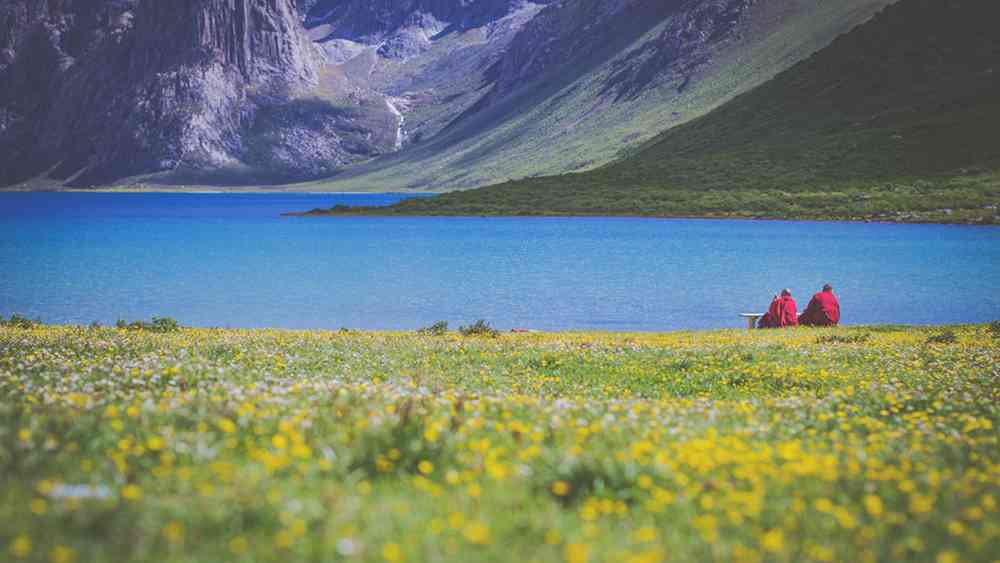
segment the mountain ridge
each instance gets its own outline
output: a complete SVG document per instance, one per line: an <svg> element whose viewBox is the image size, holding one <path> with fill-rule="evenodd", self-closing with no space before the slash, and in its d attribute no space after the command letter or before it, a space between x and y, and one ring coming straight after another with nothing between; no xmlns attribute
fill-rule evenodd
<svg viewBox="0 0 1000 563"><path fill-rule="evenodd" d="M792 2L738 1L659 2L636 0L627 3L587 0L574 4L574 14L548 8L521 30L521 36L546 26L546 14L570 41L566 50L580 58L553 65L532 80L522 81L516 88L500 89L504 96L491 99L488 93L472 113L455 122L453 127L426 145L347 168L333 178L296 186L304 190L387 191L467 189L511 179L591 169L616 159L666 129L691 120L828 44L837 34L866 19L887 2L862 0L831 4L806 0ZM642 63L691 22L704 24L703 39L690 47L683 57L651 66L658 71L644 77ZM614 32L587 37L583 30L592 24L592 14L604 14L603 24ZM619 45L603 58L585 60L588 54L600 53L601 37L612 36ZM631 83L614 73L634 66L645 87L630 89ZM736 10L737 17L726 17L727 9L714 10L719 22L698 22L697 14L721 7ZM572 49L578 41L597 43L595 48ZM616 102L618 90L625 88L627 100ZM629 8L646 17L628 17ZM515 49L507 55L518 60Z"/></svg>
<svg viewBox="0 0 1000 563"><path fill-rule="evenodd" d="M698 119L665 132L623 160L589 172L525 180L401 204L392 209L370 211L379 214L629 215L863 219L955 222L996 222L1000 195L1000 146L995 141L995 125L1000 122L1000 46L990 23L1000 14L1000 6L984 0L902 0L789 70Z"/></svg>
<svg viewBox="0 0 1000 563"><path fill-rule="evenodd" d="M61 0L42 4L29 0L1 0L0 15L0 81L13 86L0 93L0 147L7 149L0 171L0 185L35 184L83 187L145 182L167 186L188 183L231 185L272 184L331 175L344 166L404 148L403 124L409 101L379 90L368 76L353 81L348 66L363 67L358 61L337 61L337 49L353 50L358 59L387 59L384 44L333 45L314 41L302 21L310 18L298 10L324 8L324 3L287 0L185 0L171 4L146 0ZM350 13L365 13L379 6L410 21L427 1L414 0L409 7L391 3L339 2ZM454 0L451 6L492 6L503 22L511 9L544 4L482 0L470 4ZM69 98L81 92L92 102L81 106ZM254 65L267 59L255 55L272 55L274 64ZM434 119L413 118L417 125ZM440 8L449 1L429 3ZM149 116L148 107L161 106Z"/></svg>
<svg viewBox="0 0 1000 563"><path fill-rule="evenodd" d="M705 112L826 43L849 23L861 20L890 0L850 0L832 7L818 0L535 0L407 0L403 2L339 0L184 0L148 19L157 9L149 0L59 0L40 5L26 0L0 0L0 79L15 86L0 94L0 145L8 156L0 161L0 185L23 188L145 186L173 189L188 186L370 191L471 188L512 178L593 168L639 146L655 134ZM245 62L247 52L274 43L295 46L287 61L253 70ZM237 46L226 32L243 14L264 14L246 20L251 33ZM750 47L753 54L747 71L734 52ZM160 34L143 20L171 27L172 33ZM19 76L17 69L40 69L41 77ZM81 106L72 99L79 90L90 100ZM734 67L739 77L728 84L724 76ZM208 15L202 19L182 16L200 11Z"/></svg>

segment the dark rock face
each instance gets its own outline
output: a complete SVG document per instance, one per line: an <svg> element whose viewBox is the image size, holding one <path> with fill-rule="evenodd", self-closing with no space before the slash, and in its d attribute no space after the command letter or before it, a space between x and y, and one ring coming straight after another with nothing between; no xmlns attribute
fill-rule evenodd
<svg viewBox="0 0 1000 563"><path fill-rule="evenodd" d="M332 29L328 36L375 42L379 58L406 58L428 49L433 34L492 22L524 3L520 0L356 0L0 0L0 114L0 185L12 185L44 177L47 182L75 186L111 184L126 178L147 177L158 182L267 183L309 179L332 174L344 166L401 148L405 136L397 99L372 89L367 78L329 87L319 79L329 64L310 39L302 21ZM391 78L382 85L393 91ZM446 110L439 102L438 115Z"/></svg>
<svg viewBox="0 0 1000 563"><path fill-rule="evenodd" d="M297 171L253 168L255 162L270 163L270 153L287 154L289 142L301 142L295 135L271 136L270 145L248 147L244 139L258 128L257 115L268 115L308 92L317 80L320 55L305 33L293 0L69 0L57 1L17 0L0 3L0 45L4 46L0 79L7 86L0 95L0 143L3 155L0 184L8 185L46 174L54 181L75 186L100 185L127 177L155 173L176 173L188 180L202 172L214 174L226 169L250 182L274 176L286 180L329 171L329 162L344 164L353 155L369 157L393 146L378 147L376 140L340 147L340 138L306 137L317 148L296 148L323 161L315 168L307 158ZM298 124L298 112L286 112L282 128L308 131L337 126L344 117L326 108Z"/></svg>
<svg viewBox="0 0 1000 563"><path fill-rule="evenodd" d="M708 61L707 47L726 39L736 30L755 0L579 0L575 2L550 6L524 28L505 55L488 73L494 86L491 98L500 97L545 74L566 66L585 67L616 57L618 70L609 79L604 92L620 99L636 95L663 76L677 72L690 76L696 68ZM635 43L643 34L664 22L668 23L655 38Z"/></svg>
<svg viewBox="0 0 1000 563"><path fill-rule="evenodd" d="M106 70L121 63L121 51L129 44L126 39L133 25L135 2L85 1L40 2L22 0L0 4L0 20L4 23L0 36L4 51L4 64L0 68L0 80L6 87L0 91L0 106L4 115L0 121L0 147L4 154L0 176L0 183L7 184L26 179L72 159L73 155L60 154L63 135L68 136L93 109L100 109L105 113L112 110L111 99L95 108L93 104L108 94L106 84L96 82L81 91L72 90L69 85L80 80L80 68L91 54L105 54L109 56L103 75L125 73ZM91 152L79 143L72 150L84 154ZM100 131L90 131L91 139L101 137Z"/></svg>
<svg viewBox="0 0 1000 563"><path fill-rule="evenodd" d="M313 98L295 100L288 103L264 107L258 113L251 127L244 132L242 139L245 147L243 161L273 182L292 181L297 179L331 176L347 165L369 158L376 154L390 152L395 148L398 123L396 116L384 111L373 112L364 108L346 108L336 107L322 100Z"/></svg>
<svg viewBox="0 0 1000 563"><path fill-rule="evenodd" d="M755 0L709 0L691 6L672 15L668 20L668 24L656 38L643 44L623 58L619 70L608 79L605 93L614 93L618 100L635 97L662 77L681 78L681 90L689 83L700 68L710 62L709 50L717 43L728 40L746 19Z"/></svg>
<svg viewBox="0 0 1000 563"><path fill-rule="evenodd" d="M446 35L491 26L511 15L530 6L550 4L556 0L300 0L300 8L305 9L305 23L313 39L320 41L347 40L377 47L379 56L389 59L409 59L430 49L434 40Z"/></svg>
<svg viewBox="0 0 1000 563"><path fill-rule="evenodd" d="M301 0L300 4L309 7L306 23L308 27L326 26L329 31L325 39L346 39L368 43L384 40L406 28L419 27L423 28L436 27L441 31L472 28L500 19L524 4L527 0ZM554 0L533 0L537 4L548 4Z"/></svg>
<svg viewBox="0 0 1000 563"><path fill-rule="evenodd" d="M579 64L598 56L602 51L610 53L623 46L608 44L616 36L607 34L617 32L618 41L625 42L636 37L638 30L651 28L678 5L680 0L578 0L574 2L554 5L544 10L522 30L510 49L500 61L490 69L489 77L494 86L493 97L499 97L540 76L574 61Z"/></svg>
<svg viewBox="0 0 1000 563"><path fill-rule="evenodd" d="M502 57L519 31L538 14L548 0L538 2L483 0L402 1L394 3L347 0L329 0L315 5L307 17L311 35L323 49L328 63L322 88L340 98L348 97L355 104L387 108L388 114L397 118L396 151L403 151L432 139L481 98L488 84L487 70Z"/></svg>
<svg viewBox="0 0 1000 563"><path fill-rule="evenodd" d="M156 67L203 62L238 70L246 80L271 83L279 88L310 80L315 70L308 41L301 32L296 9L289 0L189 0L178 2L150 2L146 0L137 12L137 34L141 39L136 46L136 63Z"/></svg>

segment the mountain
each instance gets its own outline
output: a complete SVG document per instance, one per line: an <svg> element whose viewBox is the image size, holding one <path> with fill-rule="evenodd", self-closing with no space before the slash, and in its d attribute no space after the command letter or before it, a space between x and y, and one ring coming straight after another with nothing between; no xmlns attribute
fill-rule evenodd
<svg viewBox="0 0 1000 563"><path fill-rule="evenodd" d="M513 178L591 169L616 159L666 129L682 124L761 83L824 45L892 0L505 0L175 0L0 0L0 186L36 188L65 186L154 185L270 186L309 181L292 189L327 190L468 189Z"/></svg>
<svg viewBox="0 0 1000 563"><path fill-rule="evenodd" d="M313 3L305 19L309 34L323 50L326 58L318 91L321 96L335 103L350 106L362 105L381 108L396 118L391 131L395 138L395 150L400 152L435 136L481 99L487 72L503 55L520 30L552 0L531 2L504 0L440 0L380 1L322 0Z"/></svg>
<svg viewBox="0 0 1000 563"><path fill-rule="evenodd" d="M545 3L455 0L402 2L257 0L182 0L168 3L151 0L0 0L0 81L7 86L0 93L0 185L89 187L116 184L262 185L329 176L345 166L402 149L408 139L432 133L446 125L448 114L471 106L468 94L478 88L477 73L491 65L518 28ZM404 93L404 86L426 85L414 96Z"/></svg>
<svg viewBox="0 0 1000 563"><path fill-rule="evenodd" d="M525 0L307 0L300 3L306 16L306 25L314 30L314 37L320 40L343 39L371 44L380 43L380 52L389 56L398 56L430 46L437 36L481 27L494 23L523 8L529 3ZM540 5L551 4L553 0L534 0L531 4ZM411 43L412 49L406 49L406 43Z"/></svg>
<svg viewBox="0 0 1000 563"><path fill-rule="evenodd" d="M834 3L817 0L574 0L549 4L521 28L502 56L482 75L476 103L440 131L401 151L348 169L332 178L302 186L311 190L383 191L467 189L511 179L592 169L621 157L663 131L689 121L765 81L819 49L887 5L891 0L842 0Z"/></svg>
<svg viewBox="0 0 1000 563"><path fill-rule="evenodd" d="M168 3L131 0L67 0L47 2L16 0L0 4L0 43L3 47L0 77L5 86L0 94L0 147L3 155L2 183L11 184L44 175L53 181L73 185L109 184L127 176L180 168L214 170L240 166L253 149L245 144L244 131L258 112L284 102L316 80L319 54L301 29L292 0L179 0ZM263 151L260 158L273 156Z"/></svg>
<svg viewBox="0 0 1000 563"><path fill-rule="evenodd" d="M596 214L859 218L996 222L1000 191L1000 144L996 138L1000 119L1000 45L995 27L1000 5L992 0L902 0L779 76L698 119L665 132L623 160L589 172L525 180L403 204L391 213L482 214Z"/></svg>

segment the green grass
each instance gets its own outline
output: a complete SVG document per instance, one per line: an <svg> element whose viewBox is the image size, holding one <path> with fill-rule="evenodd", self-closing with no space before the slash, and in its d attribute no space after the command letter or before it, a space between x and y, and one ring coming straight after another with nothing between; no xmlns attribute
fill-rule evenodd
<svg viewBox="0 0 1000 563"><path fill-rule="evenodd" d="M997 438L1000 398L996 377L1000 331L994 326L872 327L654 334L507 334L489 338L407 333L311 332L183 329L175 332L28 325L0 327L0 549L8 560L57 561L511 561L991 561L1000 548L1000 450Z"/></svg>
<svg viewBox="0 0 1000 563"><path fill-rule="evenodd" d="M904 0L778 77L694 121L667 131L626 159L591 172L524 180L400 205L388 212L404 214L525 214L681 215L792 218L857 218L928 221L996 222L1000 190L1000 147L995 129L1000 122L1000 46L992 23L1000 13L1000 5L986 0L966 0L944 3L927 0Z"/></svg>

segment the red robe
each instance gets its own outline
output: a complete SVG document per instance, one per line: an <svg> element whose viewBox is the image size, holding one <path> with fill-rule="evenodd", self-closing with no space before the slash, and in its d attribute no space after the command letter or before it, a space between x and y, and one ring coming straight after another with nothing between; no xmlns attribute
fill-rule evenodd
<svg viewBox="0 0 1000 563"><path fill-rule="evenodd" d="M808 326L835 326L839 324L840 318L840 308L838 300L831 291L823 291L814 295L806 309L798 320L800 324Z"/></svg>
<svg viewBox="0 0 1000 563"><path fill-rule="evenodd" d="M794 300L791 296L782 296L773 300L768 312L759 322L759 328L779 328L798 325L797 306Z"/></svg>
<svg viewBox="0 0 1000 563"><path fill-rule="evenodd" d="M766 313L758 320L757 327L759 329L775 328L775 323L774 319L776 318L775 314L779 305L780 299L779 297L775 297L771 304L767 313Z"/></svg>

